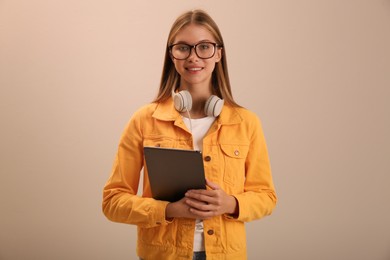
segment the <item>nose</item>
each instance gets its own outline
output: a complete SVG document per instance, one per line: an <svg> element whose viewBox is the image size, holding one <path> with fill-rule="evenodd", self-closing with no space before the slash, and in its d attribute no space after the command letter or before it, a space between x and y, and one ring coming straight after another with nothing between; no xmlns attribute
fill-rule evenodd
<svg viewBox="0 0 390 260"><path fill-rule="evenodd" d="M190 60L195 59L193 58L198 59L198 57L195 50L195 47L191 47L190 52L190 53L187 59Z"/></svg>

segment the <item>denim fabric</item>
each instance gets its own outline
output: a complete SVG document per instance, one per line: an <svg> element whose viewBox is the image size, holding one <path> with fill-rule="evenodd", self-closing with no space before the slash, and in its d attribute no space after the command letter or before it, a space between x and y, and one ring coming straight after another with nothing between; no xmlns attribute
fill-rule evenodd
<svg viewBox="0 0 390 260"><path fill-rule="evenodd" d="M193 260L206 260L206 255L204 251L200 252L194 252L193 256Z"/></svg>
<svg viewBox="0 0 390 260"><path fill-rule="evenodd" d="M200 252L194 252L193 256L193 260L206 260L206 255L204 251ZM144 260L141 258L139 258L139 260Z"/></svg>

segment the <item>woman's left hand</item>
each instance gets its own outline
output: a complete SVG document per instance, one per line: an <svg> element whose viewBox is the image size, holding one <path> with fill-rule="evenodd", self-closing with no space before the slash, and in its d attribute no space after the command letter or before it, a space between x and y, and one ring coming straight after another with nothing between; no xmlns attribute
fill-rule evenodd
<svg viewBox="0 0 390 260"><path fill-rule="evenodd" d="M237 215L238 211L238 204L235 197L227 194L219 187L219 185L210 181L206 180L206 185L211 189L190 190L186 192L185 197L187 198L186 202L190 209L191 213L199 216L199 219L207 219L224 214L228 214Z"/></svg>

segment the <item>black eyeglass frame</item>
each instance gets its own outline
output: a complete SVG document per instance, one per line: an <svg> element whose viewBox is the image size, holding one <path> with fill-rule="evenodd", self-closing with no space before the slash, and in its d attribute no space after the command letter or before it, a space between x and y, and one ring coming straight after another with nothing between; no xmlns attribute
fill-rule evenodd
<svg viewBox="0 0 390 260"><path fill-rule="evenodd" d="M200 42L194 45L192 45L184 43L179 43L173 44L168 47L169 49L170 54L174 59L179 60L184 60L188 59L191 55L192 51L192 49L194 49L196 56L201 59L209 59L213 57L215 55L217 48L223 48L221 47L223 46L213 42L208 42L204 41L206 42ZM214 46L214 50L212 55L211 56L207 58L203 58L198 55L196 47L201 44L206 44L204 43L211 44ZM172 48L177 45L184 45L189 47L190 49L187 57L179 59L174 56L172 52Z"/></svg>

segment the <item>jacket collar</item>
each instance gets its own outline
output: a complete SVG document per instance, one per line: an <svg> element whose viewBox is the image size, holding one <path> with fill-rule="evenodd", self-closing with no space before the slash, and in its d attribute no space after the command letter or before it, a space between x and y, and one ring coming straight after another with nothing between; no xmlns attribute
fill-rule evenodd
<svg viewBox="0 0 390 260"><path fill-rule="evenodd" d="M176 121L180 118L180 114L174 107L172 98L169 98L168 100L157 104L156 108L152 116L154 118L164 121ZM238 110L238 108L227 105L224 105L222 109L221 113L217 119L218 124L225 125L239 124L243 120Z"/></svg>
<svg viewBox="0 0 390 260"><path fill-rule="evenodd" d="M178 111L174 108L173 100L174 99L170 98L164 102L156 103L156 107L154 113L153 111L152 117L163 121L175 121L180 115Z"/></svg>

